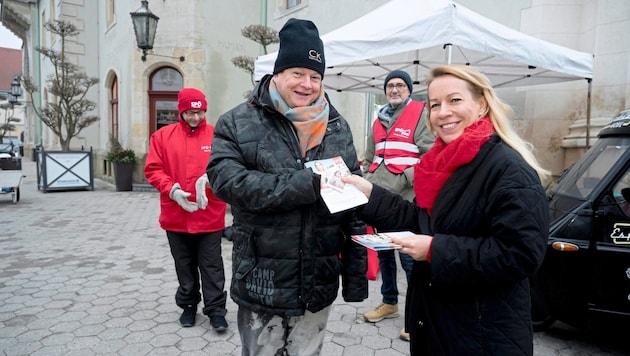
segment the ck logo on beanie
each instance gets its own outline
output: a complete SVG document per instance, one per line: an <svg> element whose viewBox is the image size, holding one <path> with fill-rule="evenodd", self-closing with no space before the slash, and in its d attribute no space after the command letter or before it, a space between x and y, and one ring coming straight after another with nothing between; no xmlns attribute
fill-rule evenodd
<svg viewBox="0 0 630 356"><path fill-rule="evenodd" d="M321 53L320 53L313 49L309 50L309 59L314 60L320 63L322 63L322 60Z"/></svg>

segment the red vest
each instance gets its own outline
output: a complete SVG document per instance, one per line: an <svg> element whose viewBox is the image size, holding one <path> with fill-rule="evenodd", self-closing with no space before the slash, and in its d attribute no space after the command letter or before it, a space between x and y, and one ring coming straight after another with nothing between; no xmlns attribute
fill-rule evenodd
<svg viewBox="0 0 630 356"><path fill-rule="evenodd" d="M420 158L420 152L414 141L414 134L424 106L424 102L418 102L412 100L408 104L389 131L389 134L378 119L374 122L373 128L375 147L375 151L373 160L368 170L370 172L374 172L381 163L384 163L389 171L395 174L399 174L403 173L405 169L410 167L419 162Z"/></svg>

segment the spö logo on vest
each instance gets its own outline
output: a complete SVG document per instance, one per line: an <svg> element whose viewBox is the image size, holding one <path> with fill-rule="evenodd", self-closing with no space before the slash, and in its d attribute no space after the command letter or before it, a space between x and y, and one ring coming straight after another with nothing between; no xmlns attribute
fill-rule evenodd
<svg viewBox="0 0 630 356"><path fill-rule="evenodd" d="M411 131L410 129L396 128L395 129L394 134L401 137L405 137L406 138L410 136Z"/></svg>
<svg viewBox="0 0 630 356"><path fill-rule="evenodd" d="M191 107L194 108L201 108L202 106L202 102L200 101L194 101L190 103Z"/></svg>
<svg viewBox="0 0 630 356"><path fill-rule="evenodd" d="M321 54L316 51L317 50L312 49L308 51L309 59L314 60L320 63L322 63Z"/></svg>

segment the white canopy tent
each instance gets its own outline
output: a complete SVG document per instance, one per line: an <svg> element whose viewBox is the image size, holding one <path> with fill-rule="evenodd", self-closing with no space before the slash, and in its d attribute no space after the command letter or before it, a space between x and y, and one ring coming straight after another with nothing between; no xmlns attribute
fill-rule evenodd
<svg viewBox="0 0 630 356"><path fill-rule="evenodd" d="M321 37L325 48L326 68L324 84L326 88L338 91L351 91L383 93L383 80L391 70L400 69L407 71L414 82L414 93L425 89L421 85L428 69L438 64L451 63L469 64L486 74L495 87L535 85L580 79L592 79L593 56L532 37L488 19L452 1L440 0L392 0L384 5L348 24ZM258 58L255 63L255 79L260 79L264 74L272 73L277 51Z"/></svg>
<svg viewBox="0 0 630 356"><path fill-rule="evenodd" d="M455 2L448 0L391 0L373 11L333 31L321 36L325 50L326 68L324 82L325 88L343 92L383 93L383 82L390 70L401 69L409 73L414 83L414 94L427 90L423 84L428 68L447 63L472 65L485 74L496 88L544 84L583 79L588 80L587 121L587 147L590 122L590 97L593 62L593 55L557 45L522 33L484 17ZM265 74L272 73L277 52L259 57L255 63L255 79L259 80Z"/></svg>

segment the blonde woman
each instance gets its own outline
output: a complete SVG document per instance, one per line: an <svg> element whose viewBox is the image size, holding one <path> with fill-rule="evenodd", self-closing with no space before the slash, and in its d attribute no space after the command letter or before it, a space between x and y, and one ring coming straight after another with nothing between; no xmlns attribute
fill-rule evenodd
<svg viewBox="0 0 630 356"><path fill-rule="evenodd" d="M530 315L530 296L528 279L542 263L548 236L548 207L541 181L548 173L536 161L527 143L518 136L510 125L512 110L499 99L485 76L471 66L445 65L432 69L428 81L429 129L438 136L436 142L415 167L414 187L416 198L415 205L358 176L349 177L344 180L355 185L370 198L360 216L368 223L383 231L410 230L418 234L410 238L391 240L402 247L399 252L408 254L415 260L406 300L406 327L411 336L411 355L533 355L533 334Z"/></svg>

